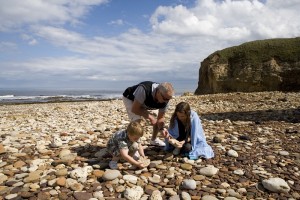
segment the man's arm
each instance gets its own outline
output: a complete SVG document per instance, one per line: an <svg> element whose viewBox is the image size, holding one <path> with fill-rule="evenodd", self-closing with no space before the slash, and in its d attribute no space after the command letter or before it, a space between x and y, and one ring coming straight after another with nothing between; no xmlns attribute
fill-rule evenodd
<svg viewBox="0 0 300 200"><path fill-rule="evenodd" d="M132 112L145 118L145 119L149 119L151 124L154 125L156 122L156 120L154 116L150 114L150 112L143 107L141 103L136 100L134 100L133 103L132 108Z"/></svg>
<svg viewBox="0 0 300 200"><path fill-rule="evenodd" d="M160 112L158 112L157 121L157 126L160 132L161 131L162 131L164 127L165 123L164 124L165 118L164 119L165 115L165 112L158 111Z"/></svg>

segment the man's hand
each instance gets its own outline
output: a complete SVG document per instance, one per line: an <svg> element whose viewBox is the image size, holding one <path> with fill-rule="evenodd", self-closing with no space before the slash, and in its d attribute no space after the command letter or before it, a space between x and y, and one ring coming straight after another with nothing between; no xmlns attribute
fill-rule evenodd
<svg viewBox="0 0 300 200"><path fill-rule="evenodd" d="M148 118L152 126L153 125L154 126L157 122L157 120L153 115L149 114Z"/></svg>
<svg viewBox="0 0 300 200"><path fill-rule="evenodd" d="M167 129L165 128L164 128L161 130L160 131L162 134L164 138L169 138L170 136L170 135Z"/></svg>

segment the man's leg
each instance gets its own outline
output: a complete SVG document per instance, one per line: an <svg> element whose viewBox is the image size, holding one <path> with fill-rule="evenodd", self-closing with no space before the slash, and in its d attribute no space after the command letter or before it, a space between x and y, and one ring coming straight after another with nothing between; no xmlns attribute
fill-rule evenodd
<svg viewBox="0 0 300 200"><path fill-rule="evenodd" d="M132 121L142 121L142 117L133 113L131 110L132 110L133 101L132 101L129 99L123 96L123 102L125 106L128 116L129 120Z"/></svg>
<svg viewBox="0 0 300 200"><path fill-rule="evenodd" d="M154 126L153 124L153 129L152 136L151 140L153 141L154 140L157 138L158 132L159 132L157 122ZM158 113L158 110L149 110L149 111L151 114L152 115L156 117L157 117Z"/></svg>
<svg viewBox="0 0 300 200"><path fill-rule="evenodd" d="M152 137L151 140L155 140L157 137L158 133L159 129L158 131L158 126L156 123L153 127Z"/></svg>
<svg viewBox="0 0 300 200"><path fill-rule="evenodd" d="M128 116L130 121L137 121L141 123L143 122L143 118L140 116L135 114L131 111L132 109L133 101L132 101L125 97L123 97L123 102L125 106ZM157 139L158 131L158 126L156 125L154 126L153 127L152 137L150 143L150 144L160 146L165 146L165 143L158 138ZM153 115L157 116L158 112L158 110L152 110L154 111L150 111Z"/></svg>
<svg viewBox="0 0 300 200"><path fill-rule="evenodd" d="M166 145L164 142L157 137L159 132L158 124L156 123L157 124L153 125L153 129L152 136L150 143L150 144L158 146L162 146L162 147ZM158 110L155 110L150 112L154 112L153 113L156 117L158 113Z"/></svg>

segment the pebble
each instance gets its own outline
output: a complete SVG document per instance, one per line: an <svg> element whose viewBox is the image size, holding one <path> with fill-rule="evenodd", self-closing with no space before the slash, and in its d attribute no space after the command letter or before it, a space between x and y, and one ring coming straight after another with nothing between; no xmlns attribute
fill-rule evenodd
<svg viewBox="0 0 300 200"><path fill-rule="evenodd" d="M131 188L127 188L124 192L124 197L129 200L140 200L142 196L144 193L143 189L139 186L135 186Z"/></svg>
<svg viewBox="0 0 300 200"><path fill-rule="evenodd" d="M197 185L195 180L191 179L184 179L182 183L182 187L185 189L192 190L196 189L196 187Z"/></svg>
<svg viewBox="0 0 300 200"><path fill-rule="evenodd" d="M208 166L200 169L199 173L202 175L209 176L209 177L213 176L218 173L219 169L211 165Z"/></svg>
<svg viewBox="0 0 300 200"><path fill-rule="evenodd" d="M121 176L122 176L119 170L111 170L109 169L105 171L102 177L103 180L108 181L113 180Z"/></svg>
<svg viewBox="0 0 300 200"><path fill-rule="evenodd" d="M275 178L271 178L263 180L262 181L263 186L267 189L273 192L279 193L283 192L284 193L288 193L290 190L290 188L288 184L282 179L277 177Z"/></svg>

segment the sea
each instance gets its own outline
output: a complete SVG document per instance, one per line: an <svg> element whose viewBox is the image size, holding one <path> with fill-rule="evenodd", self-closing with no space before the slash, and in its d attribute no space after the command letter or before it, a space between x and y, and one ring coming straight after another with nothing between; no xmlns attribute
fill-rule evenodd
<svg viewBox="0 0 300 200"><path fill-rule="evenodd" d="M13 104L39 103L63 102L67 102L90 101L96 101L117 99L121 99L122 97L123 90L85 90L79 89L81 90L75 89L26 89L6 89L0 88L0 105ZM177 91L175 95L176 96L182 95L184 91Z"/></svg>
<svg viewBox="0 0 300 200"><path fill-rule="evenodd" d="M0 104L12 104L35 103L44 103L57 102L88 101L107 100L114 99L118 99L122 97L122 91L100 90L86 90L64 89L0 89Z"/></svg>

